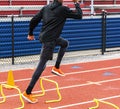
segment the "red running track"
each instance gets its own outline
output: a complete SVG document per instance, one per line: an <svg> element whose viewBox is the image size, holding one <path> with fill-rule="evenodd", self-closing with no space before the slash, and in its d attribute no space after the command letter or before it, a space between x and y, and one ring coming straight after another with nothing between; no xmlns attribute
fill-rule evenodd
<svg viewBox="0 0 120 109"><path fill-rule="evenodd" d="M46 92L44 96L40 97L38 97L39 101L38 103L34 104L30 104L25 101L25 105L24 109L48 109L49 106L53 109L87 109L96 105L93 101L94 98L109 102L116 105L116 106L120 107L120 73L120 59L111 59L113 60L95 61L93 62L79 63L62 65L61 68L65 73L66 75L67 76L63 77L56 76L50 73L51 71L52 66L47 67L43 73L42 77L44 77L55 81L58 83L62 99L60 102L50 103L46 104L45 101L47 100L58 99L58 97L57 93L55 89L55 84L45 81L43 82ZM23 93L30 81L32 75L34 71L34 69L24 69L22 70L17 70L13 71L14 79L15 79L15 83ZM0 109L13 109L21 106L21 103L17 91L13 89L12 90L4 89L4 92L7 98L5 103L0 104ZM0 83L6 83L8 72L1 72L0 75ZM100 103L99 108L100 109L113 109L115 108L107 104ZM38 81L33 91L33 93L37 94L41 93L41 89ZM0 100L2 100L2 96L0 96Z"/></svg>

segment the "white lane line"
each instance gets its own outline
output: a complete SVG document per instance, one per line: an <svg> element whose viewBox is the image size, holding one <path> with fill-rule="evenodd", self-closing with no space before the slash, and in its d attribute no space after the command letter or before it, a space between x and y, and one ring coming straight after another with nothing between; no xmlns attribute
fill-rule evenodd
<svg viewBox="0 0 120 109"><path fill-rule="evenodd" d="M111 82L120 81L120 78L118 78L114 79L106 80L94 82L88 82L83 84L73 85L61 87L59 87L60 90L65 89L73 88L86 86L91 85L98 85L104 83ZM7 98L11 97L18 96L18 94L12 94L14 95L10 95L6 96ZM56 88L51 88L53 89L49 89L45 90L46 92L56 90ZM32 93L40 93L42 91L35 91ZM2 98L1 96L0 98ZM96 83L98 84L95 84Z"/></svg>
<svg viewBox="0 0 120 109"><path fill-rule="evenodd" d="M82 73L95 72L95 71L108 70L113 69L120 68L120 66L113 66L111 67L101 68L89 70L82 71L76 72L66 73L66 75L72 75Z"/></svg>
<svg viewBox="0 0 120 109"><path fill-rule="evenodd" d="M70 107L77 106L90 103L95 102L93 100L91 101L86 101L72 104L65 105L51 108L52 109L60 109L67 108L68 109ZM98 99L100 100L106 100L118 98L120 97L120 95L116 95L114 96L107 97L103 98Z"/></svg>
<svg viewBox="0 0 120 109"><path fill-rule="evenodd" d="M69 75L73 75L85 73L98 71L107 70L120 68L120 66L113 66L111 67L101 68L97 69L87 70L76 72L67 73L65 74L66 76ZM21 79L15 80L15 82L26 81L30 80L32 78L24 78L26 79ZM52 77L55 77L57 75L50 75L48 76L42 76L46 78ZM2 82L0 82L0 84L6 83L6 81Z"/></svg>

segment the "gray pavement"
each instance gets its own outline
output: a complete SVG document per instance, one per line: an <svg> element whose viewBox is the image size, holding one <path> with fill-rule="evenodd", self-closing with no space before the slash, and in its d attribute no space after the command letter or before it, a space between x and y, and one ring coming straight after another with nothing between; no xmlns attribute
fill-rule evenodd
<svg viewBox="0 0 120 109"><path fill-rule="evenodd" d="M66 64L78 63L82 63L96 61L102 60L115 59L115 58L120 59L120 51L114 52L107 52L103 55L102 56L100 50L88 50L86 51L82 51L66 52L66 53L62 61L61 65ZM24 57L20 58L22 59L20 63L19 61L19 57L18 60L16 57L15 61L15 65L8 64L7 59L0 59L0 72L2 72L12 70L23 69L32 68L36 68L37 65L39 60L39 55L35 55L37 56L34 56L34 58L32 57L26 56L28 57ZM53 66L55 63L57 55L57 53L54 53L54 57L52 61L48 61L47 66Z"/></svg>

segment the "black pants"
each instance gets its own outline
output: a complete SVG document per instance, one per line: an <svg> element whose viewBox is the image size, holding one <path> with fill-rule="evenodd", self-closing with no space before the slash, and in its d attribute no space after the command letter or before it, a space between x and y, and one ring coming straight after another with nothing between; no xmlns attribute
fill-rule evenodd
<svg viewBox="0 0 120 109"><path fill-rule="evenodd" d="M55 67L59 68L60 64L65 52L68 45L68 41L60 37L61 38L59 38L54 41L50 42L46 42L42 44L41 55L40 60L36 69L33 75L29 85L28 86L26 92L27 94L31 94L32 90L34 87L37 81L41 75L46 66L46 64L48 60L52 60L53 56L54 49L56 46L60 46L60 47L57 58L55 65Z"/></svg>

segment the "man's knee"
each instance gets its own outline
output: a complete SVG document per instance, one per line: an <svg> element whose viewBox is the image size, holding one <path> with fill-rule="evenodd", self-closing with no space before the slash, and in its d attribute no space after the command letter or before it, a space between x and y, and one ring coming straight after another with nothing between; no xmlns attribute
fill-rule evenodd
<svg viewBox="0 0 120 109"><path fill-rule="evenodd" d="M69 44L70 43L66 40L65 39L62 45L63 48L67 48Z"/></svg>

